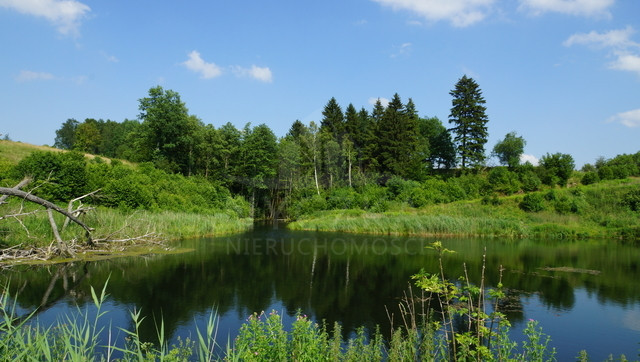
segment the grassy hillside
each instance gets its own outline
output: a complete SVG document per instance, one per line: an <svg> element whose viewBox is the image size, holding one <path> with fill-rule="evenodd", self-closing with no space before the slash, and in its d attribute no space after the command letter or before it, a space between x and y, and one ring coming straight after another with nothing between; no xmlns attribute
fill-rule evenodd
<svg viewBox="0 0 640 362"><path fill-rule="evenodd" d="M0 140L0 168L3 164L6 168L9 165L14 165L21 161L24 158L36 151L53 152L66 152L66 151L56 148L48 146L41 146L25 143L6 140ZM92 159L97 156L86 153L83 155L88 159ZM123 164L133 165L132 163L122 160ZM109 163L110 159L104 157L100 157Z"/></svg>
<svg viewBox="0 0 640 362"><path fill-rule="evenodd" d="M534 193L539 201L540 210L533 212L524 210L521 206L526 196L521 194L489 200L462 201L444 204L433 205L417 209L406 207L381 213L366 212L361 210L336 210L317 212L288 225L293 229L363 233L442 236L453 235L492 237L503 237L588 238L640 239L640 214L627 208L622 201L627 193L640 189L640 178L629 178L624 180L609 181L587 186L547 190Z"/></svg>
<svg viewBox="0 0 640 362"><path fill-rule="evenodd" d="M83 221L95 229L93 239L127 239L142 235L153 235L153 239L172 239L215 235L246 230L252 226L252 219L246 217L248 207L242 198L232 198L227 189L201 178L188 178L180 175L168 174L149 165L136 165L125 162L113 163L106 159L84 162L81 155L76 155L53 148L3 140L0 144L0 187L13 187L22 177L9 170L23 160L33 166L24 174L32 175L34 179L27 188L35 195L56 203L66 210L69 200L94 190L101 190L95 197L82 202L95 209L82 217ZM11 196L6 203L0 205L0 248L19 245L23 248L48 246L54 238L44 207ZM73 224L61 231L63 240L85 241L84 230ZM64 222L64 218L56 213L55 219L59 227ZM53 151L56 157L50 157L41 151ZM96 159L94 155L84 154L85 159ZM62 161L65 156L73 156ZM13 218L6 215L18 215Z"/></svg>

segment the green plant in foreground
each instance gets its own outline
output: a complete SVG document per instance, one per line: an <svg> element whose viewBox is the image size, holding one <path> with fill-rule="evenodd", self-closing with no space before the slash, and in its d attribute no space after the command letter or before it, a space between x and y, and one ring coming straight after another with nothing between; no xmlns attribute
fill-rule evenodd
<svg viewBox="0 0 640 362"><path fill-rule="evenodd" d="M434 298L438 302L441 324L437 324L445 339L446 353L446 358L457 361L474 360L478 361L503 360L532 360L537 361L554 360L555 349L548 350L549 337L545 336L537 326L537 322L531 320L524 331L527 338L522 344L523 353L514 355L517 350L517 343L512 342L508 336L510 324L503 313L498 310L499 301L505 296L501 281L497 283L497 288L486 290L485 283L485 268L486 254L483 258L480 286L476 286L470 282L465 264L465 275L459 279L457 283L450 282L445 274L442 261L444 255L455 251L444 248L439 240L427 247L434 250L438 253L439 265L439 273L431 274L423 271L411 277L416 281L416 285L429 294L428 301ZM488 296L494 302L492 312L488 313L486 309L487 302L484 296ZM454 325L464 325L463 330L457 330ZM429 359L437 359L437 356L420 356ZM432 314L431 310L426 313Z"/></svg>

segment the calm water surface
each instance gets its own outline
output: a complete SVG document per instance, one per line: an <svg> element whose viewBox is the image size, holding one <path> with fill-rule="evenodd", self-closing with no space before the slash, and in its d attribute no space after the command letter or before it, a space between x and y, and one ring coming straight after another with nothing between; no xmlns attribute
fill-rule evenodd
<svg viewBox="0 0 640 362"><path fill-rule="evenodd" d="M195 337L195 325L203 329L213 308L219 314L218 335L221 344L234 337L240 325L251 313L276 310L289 322L298 310L317 320L341 323L346 333L352 333L359 325L373 328L378 324L385 335L389 333L390 325L385 306L392 312L397 310L399 299L408 288L411 276L423 268L429 272L437 272L437 255L424 247L436 239L290 231L282 227L261 226L248 233L224 237L182 241L180 246L193 249L189 254L157 255L42 267L16 268L1 272L18 294L19 308L25 312L39 307L38 319L45 324L54 321L62 314L73 312L77 305L92 311L90 286L101 289L108 277L108 300L103 309L109 311L103 322L117 332L117 327L132 328L129 311L141 309L146 318L141 327L142 337L153 341L156 335L154 320L164 319L166 334L176 341L178 337ZM508 317L512 324L513 339L520 339L522 330L529 319L538 320L558 352L558 361L574 360L580 350L586 349L593 361L603 360L610 354L624 354L631 360L640 359L640 247L612 241L581 241L577 242L482 239L442 239L444 246L457 252L445 257L445 270L453 279L462 274L465 263L472 281L479 282L482 265L482 256L486 248L486 277L488 284L495 285L499 279L500 266L504 267L503 283L509 290Z"/></svg>

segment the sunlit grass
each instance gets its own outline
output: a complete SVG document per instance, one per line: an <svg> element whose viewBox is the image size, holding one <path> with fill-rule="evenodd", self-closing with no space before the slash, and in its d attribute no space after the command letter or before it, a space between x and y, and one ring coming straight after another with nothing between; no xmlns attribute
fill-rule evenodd
<svg viewBox="0 0 640 362"><path fill-rule="evenodd" d="M301 230L334 231L361 233L437 236L454 236L507 237L594 238L618 238L633 235L640 230L640 215L625 208L620 202L624 194L640 186L640 179L634 178L622 182L616 181L572 188L539 191L545 198L543 211L537 212L526 212L519 207L524 195L515 195L498 198L500 204L494 205L484 204L481 200L463 201L446 204L433 205L418 209L397 206L391 211L377 213L349 210L336 210L317 212L289 224L290 229Z"/></svg>
<svg viewBox="0 0 640 362"><path fill-rule="evenodd" d="M194 237L221 235L247 230L251 228L254 220L247 218L238 218L222 212L211 214L199 214L167 211L157 212L142 210L125 210L100 207L80 217L90 227L96 228L92 235L94 239L108 238L125 239L152 233L162 240L170 240ZM25 213L34 212L36 214L0 220L0 241L5 247L21 244L23 248L30 246L40 247L49 245L53 241L54 237L44 208L28 203L22 205L19 200L10 200L10 204L0 206L0 213L4 215L11 213ZM84 230L71 222L62 232L61 236L63 240L70 240L74 239L78 242L82 242L86 239ZM64 217L60 215L54 215L57 224L60 229L64 222Z"/></svg>

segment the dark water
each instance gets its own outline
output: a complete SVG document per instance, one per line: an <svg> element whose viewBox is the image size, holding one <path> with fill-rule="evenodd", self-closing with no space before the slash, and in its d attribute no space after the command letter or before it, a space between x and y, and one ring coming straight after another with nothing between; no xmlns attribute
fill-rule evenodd
<svg viewBox="0 0 640 362"><path fill-rule="evenodd" d="M213 308L219 316L218 337L222 344L234 337L240 325L251 313L276 310L290 321L298 310L318 320L339 321L348 334L361 325L372 329L378 324L383 334L388 334L390 324L385 305L390 312L397 311L398 300L408 288L411 276L423 268L429 272L437 272L437 258L434 252L424 247L436 239L288 231L283 227L262 226L244 234L225 237L183 241L182 245L195 251L182 254L148 256L42 267L26 267L3 271L2 276L8 279L22 311L30 311L39 307L37 318L43 323L53 322L62 314L74 311L77 305L92 312L90 286L101 289L107 279L109 297L102 310L109 310L103 321L117 333L117 327L133 328L129 312L141 309L145 318L140 331L144 339L154 340L156 335L155 321L164 320L165 332L174 342L178 337L195 336L195 325L203 329ZM558 352L558 361L574 360L580 350L586 349L593 361L603 360L610 354L624 354L631 360L640 359L640 247L612 241L581 241L577 242L482 239L442 239L444 247L457 251L445 257L445 270L453 279L462 274L465 263L471 280L479 284L484 251L486 247L486 281L491 286L498 282L500 265L504 268L502 282L509 290L509 318L514 339L519 339L528 319L538 320Z"/></svg>

